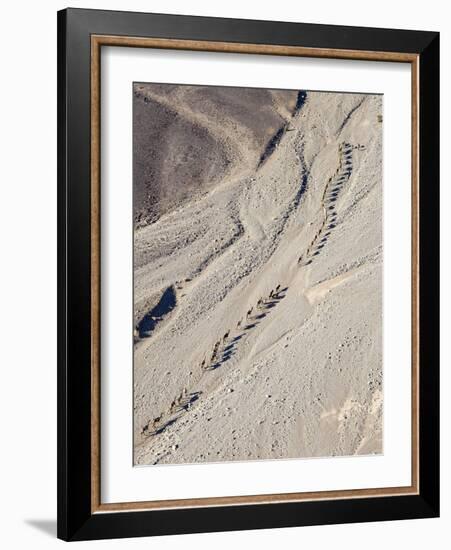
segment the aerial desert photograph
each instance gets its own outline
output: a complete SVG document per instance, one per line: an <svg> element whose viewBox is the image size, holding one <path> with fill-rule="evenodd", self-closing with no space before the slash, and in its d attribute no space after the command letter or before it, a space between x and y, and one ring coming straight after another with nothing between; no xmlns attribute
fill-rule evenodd
<svg viewBox="0 0 451 550"><path fill-rule="evenodd" d="M134 357L134 462L135 466L372 455L383 453L382 276L383 260L382 218L383 96L375 94L142 83L133 83L134 317L133 321Z"/></svg>

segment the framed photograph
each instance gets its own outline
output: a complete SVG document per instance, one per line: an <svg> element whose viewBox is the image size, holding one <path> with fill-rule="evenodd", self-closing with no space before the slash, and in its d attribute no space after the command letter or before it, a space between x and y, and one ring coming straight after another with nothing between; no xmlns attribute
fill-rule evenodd
<svg viewBox="0 0 451 550"><path fill-rule="evenodd" d="M58 12L58 194L59 200L58 537L75 540L433 517L439 515L439 218L439 34L431 32L71 9Z"/></svg>

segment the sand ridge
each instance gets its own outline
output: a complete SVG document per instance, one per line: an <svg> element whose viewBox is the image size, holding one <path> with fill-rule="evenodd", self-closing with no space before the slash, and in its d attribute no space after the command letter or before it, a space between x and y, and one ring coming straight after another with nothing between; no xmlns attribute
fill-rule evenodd
<svg viewBox="0 0 451 550"><path fill-rule="evenodd" d="M135 232L135 317L134 406L135 464L150 464L366 454L382 451L381 276L382 246L381 221L381 97L311 92L306 95L303 105L287 121L270 153L261 164L229 173L210 192L197 196Z"/></svg>

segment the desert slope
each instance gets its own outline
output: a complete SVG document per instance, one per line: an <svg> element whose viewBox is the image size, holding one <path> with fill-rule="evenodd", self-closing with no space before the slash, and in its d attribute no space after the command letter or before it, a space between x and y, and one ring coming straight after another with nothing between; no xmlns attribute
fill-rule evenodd
<svg viewBox="0 0 451 550"><path fill-rule="evenodd" d="M266 138L253 148L250 161L233 164L207 192L191 194L153 223L135 230L135 311L134 406L135 464L149 464L366 454L382 452L382 354L381 331L382 223L382 123L382 100L380 96L308 92L301 109L286 108L276 144L264 156Z"/></svg>
<svg viewBox="0 0 451 550"><path fill-rule="evenodd" d="M256 168L271 138L281 130L298 107L298 91L244 88L192 86L184 85L135 83L133 99L134 143L134 223L140 225L153 221L188 200L210 191L225 179Z"/></svg>

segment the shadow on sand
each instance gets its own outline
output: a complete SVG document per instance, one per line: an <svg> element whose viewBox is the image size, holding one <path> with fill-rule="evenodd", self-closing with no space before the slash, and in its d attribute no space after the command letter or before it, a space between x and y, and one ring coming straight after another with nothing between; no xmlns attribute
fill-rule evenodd
<svg viewBox="0 0 451 550"><path fill-rule="evenodd" d="M136 327L140 338L144 338L149 337L156 326L164 317L166 315L173 310L176 304L176 297L174 289L171 285L164 292L157 305L143 317Z"/></svg>

